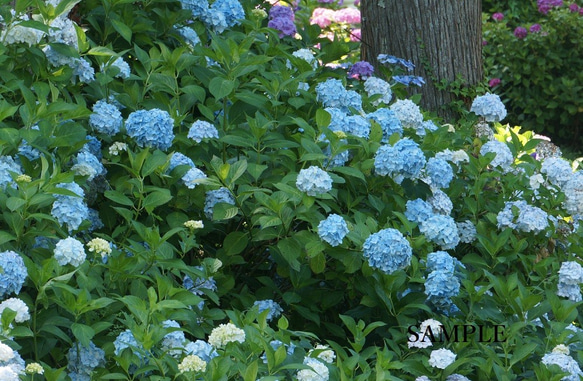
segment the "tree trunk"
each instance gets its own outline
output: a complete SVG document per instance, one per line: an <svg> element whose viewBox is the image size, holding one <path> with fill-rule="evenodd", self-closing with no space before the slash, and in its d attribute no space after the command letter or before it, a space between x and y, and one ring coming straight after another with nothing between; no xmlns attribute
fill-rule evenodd
<svg viewBox="0 0 583 381"><path fill-rule="evenodd" d="M419 89L412 88L411 92L422 93L421 106L436 113L447 121L453 121L456 117L455 111L447 105L460 98L446 90L438 90L435 84L454 82L458 76L462 77L466 85L473 86L480 82L483 74L482 59L481 0L363 0L361 5L362 19L362 59L378 67L376 57L380 54L388 54L412 61L416 67L412 75L422 76L426 83Z"/></svg>

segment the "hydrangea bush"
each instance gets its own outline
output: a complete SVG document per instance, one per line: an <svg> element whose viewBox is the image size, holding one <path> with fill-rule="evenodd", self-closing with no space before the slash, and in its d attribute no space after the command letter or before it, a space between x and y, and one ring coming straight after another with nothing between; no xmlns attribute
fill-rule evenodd
<svg viewBox="0 0 583 381"><path fill-rule="evenodd" d="M14 10L2 5L0 132L0 379L93 380L371 380L559 379L581 375L581 233L583 176L551 143L500 123L507 113L501 101L489 93L478 99L462 120L441 126L404 94L395 78L376 78L364 63L352 68L340 59L354 45L334 43L306 18L319 5L342 11L339 3L310 1L304 6L233 0L122 2L99 0L86 1L17 1ZM484 340L484 335L439 341L440 336L460 327L503 327L504 340ZM282 17L294 21L295 34L285 30L271 21ZM409 62L387 55L387 62L407 66Z"/></svg>
<svg viewBox="0 0 583 381"><path fill-rule="evenodd" d="M581 46L577 42L583 31L583 10L581 2L557 0L540 0L521 2L488 2L484 5L490 12L485 14L483 27L485 70L492 91L501 96L509 109L509 122L520 125L531 130L551 136L554 140L579 152L581 128L581 98L579 87L583 77L578 65Z"/></svg>

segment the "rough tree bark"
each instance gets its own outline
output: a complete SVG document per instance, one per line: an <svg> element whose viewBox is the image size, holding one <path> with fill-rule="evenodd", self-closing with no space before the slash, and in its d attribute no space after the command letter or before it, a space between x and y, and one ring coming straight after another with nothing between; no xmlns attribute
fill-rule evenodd
<svg viewBox="0 0 583 381"><path fill-rule="evenodd" d="M376 57L380 54L389 54L412 61L417 66L412 74L422 76L427 83L420 89L411 91L422 93L421 105L425 108L436 112L447 121L452 121L456 116L454 112L445 106L456 99L450 92L438 90L435 85L442 81L453 82L459 74L470 86L477 84L481 81L483 73L482 61L481 0L363 0L361 4L362 20L362 58L377 67Z"/></svg>

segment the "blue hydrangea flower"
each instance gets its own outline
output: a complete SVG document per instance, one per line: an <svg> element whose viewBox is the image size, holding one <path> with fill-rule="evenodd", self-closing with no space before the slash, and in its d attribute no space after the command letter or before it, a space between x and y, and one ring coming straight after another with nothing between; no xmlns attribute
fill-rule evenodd
<svg viewBox="0 0 583 381"><path fill-rule="evenodd" d="M104 100L98 100L92 108L93 112L89 117L89 125L99 132L112 136L119 132L123 122L123 119L121 113L117 107Z"/></svg>
<svg viewBox="0 0 583 381"><path fill-rule="evenodd" d="M214 206L218 203L227 203L235 206L235 198L227 188L222 187L217 190L213 190L206 192L206 195L204 208L204 212L208 219L212 219Z"/></svg>
<svg viewBox="0 0 583 381"><path fill-rule="evenodd" d="M381 143L388 143L391 136L396 133L402 136L403 128L399 119L398 119L393 111L387 108L380 108L373 112L366 115L369 120L373 120L377 122L380 126L383 132L383 135L381 139Z"/></svg>
<svg viewBox="0 0 583 381"><path fill-rule="evenodd" d="M328 243L332 246L337 246L341 244L344 237L348 234L349 230L346 221L340 215L334 214L330 214L327 218L321 221L318 226L318 234L320 238L324 241Z"/></svg>
<svg viewBox="0 0 583 381"><path fill-rule="evenodd" d="M562 190L565 194L565 198L564 205L566 210L573 215L578 215L583 214L583 171L579 171L574 174L571 177L565 184Z"/></svg>
<svg viewBox="0 0 583 381"><path fill-rule="evenodd" d="M554 185L559 187L563 187L571 178L573 174L572 168L570 164L567 160L560 158L554 157L550 157L545 159L542 163L541 168L541 173L545 174L549 182Z"/></svg>
<svg viewBox="0 0 583 381"><path fill-rule="evenodd" d="M389 104L392 98L392 92L390 84L383 80L379 78L375 77L368 77L364 84L364 88L370 98L375 95L381 95L380 98L372 102L373 106L378 106L380 103Z"/></svg>
<svg viewBox="0 0 583 381"><path fill-rule="evenodd" d="M488 93L482 96L477 96L473 101L470 111L480 116L484 117L487 122L498 122L502 120L506 117L507 113L506 109L499 96L495 94Z"/></svg>
<svg viewBox="0 0 583 381"><path fill-rule="evenodd" d="M332 188L332 179L327 172L315 166L308 167L310 168L300 170L296 182L296 186L300 191L304 192L310 196L315 196L329 192Z"/></svg>
<svg viewBox="0 0 583 381"><path fill-rule="evenodd" d="M559 281L557 287L557 296L565 297L574 302L581 302L583 299L581 292L581 288L579 284L569 284Z"/></svg>
<svg viewBox="0 0 583 381"><path fill-rule="evenodd" d="M449 216L435 214L425 221L421 222L419 227L422 234L424 234L427 240L440 246L444 250L454 249L458 245L460 238L455 221Z"/></svg>
<svg viewBox="0 0 583 381"><path fill-rule="evenodd" d="M431 272L432 271L442 271L454 273L457 267L465 267L458 260L450 255L444 251L436 251L428 254L427 259L427 270Z"/></svg>
<svg viewBox="0 0 583 381"><path fill-rule="evenodd" d="M425 136L427 132L428 131L432 132L437 131L439 127L431 120L427 120L418 125L416 129L416 134L419 136Z"/></svg>
<svg viewBox="0 0 583 381"><path fill-rule="evenodd" d="M87 134L86 139L87 141L82 148L81 151L85 151L90 153L95 156L98 160L101 160L103 156L102 157L101 146L101 141L95 137Z"/></svg>
<svg viewBox="0 0 583 381"><path fill-rule="evenodd" d="M62 266L69 264L76 267L80 266L85 260L86 256L83 243L72 237L68 237L68 238L60 240L56 245L54 251L54 256L58 263Z"/></svg>
<svg viewBox="0 0 583 381"><path fill-rule="evenodd" d="M428 297L428 300L441 309L449 309L451 302L450 298L459 294L460 286L459 280L452 272L440 270L430 272L425 282L425 293Z"/></svg>
<svg viewBox="0 0 583 381"><path fill-rule="evenodd" d="M278 317L282 314L283 310L279 304L272 300L269 299L265 300L254 301L254 306L258 306L258 312L261 313L267 310L269 311L266 318L268 322Z"/></svg>
<svg viewBox="0 0 583 381"><path fill-rule="evenodd" d="M482 156L492 152L496 154L490 165L494 167L499 166L505 171L509 169L514 160L512 153L509 148L505 143L496 140L492 140L487 142L481 147L480 152Z"/></svg>
<svg viewBox="0 0 583 381"><path fill-rule="evenodd" d="M447 194L441 190L434 188L432 191L432 195L426 201L432 206L434 213L439 214L446 215L450 215L453 208L453 204L451 200Z"/></svg>
<svg viewBox="0 0 583 381"><path fill-rule="evenodd" d="M162 324L163 327L167 329L174 328L178 328L178 330L173 330L164 336L161 343L161 347L162 351L168 353L174 357L176 357L182 354L182 350L186 341L184 332L180 330L180 324L173 320L165 320Z"/></svg>
<svg viewBox="0 0 583 381"><path fill-rule="evenodd" d="M431 181L431 185L440 188L447 188L453 178L453 170L447 161L439 158L433 157L428 160L426 166L425 170Z"/></svg>
<svg viewBox="0 0 583 381"><path fill-rule="evenodd" d="M207 178L207 175L201 170L195 167L191 168L191 170L190 168L182 178L182 180L186 186L190 189L194 189L197 185L199 185L201 180Z"/></svg>
<svg viewBox="0 0 583 381"><path fill-rule="evenodd" d="M0 156L0 189L5 190L7 186L12 186L10 187L16 188L17 184L12 178L11 173L18 175L22 174L22 170L19 164L10 156Z"/></svg>
<svg viewBox="0 0 583 381"><path fill-rule="evenodd" d="M208 0L181 0L182 9L191 10L194 18L203 18L209 10L209 5Z"/></svg>
<svg viewBox="0 0 583 381"><path fill-rule="evenodd" d="M57 187L66 189L78 195L78 197L73 196L56 194L52 209L51 214L61 225L66 224L70 232L79 228L79 227L83 221L89 218L89 210L87 206L83 201L84 193L83 189L76 183L62 183L57 185Z"/></svg>
<svg viewBox="0 0 583 381"><path fill-rule="evenodd" d="M79 77L79 81L83 83L89 83L95 80L95 72L89 61L86 58L76 59L73 69L73 74Z"/></svg>
<svg viewBox="0 0 583 381"><path fill-rule="evenodd" d="M125 123L127 133L130 137L134 138L139 147L149 147L158 148L162 150L166 150L171 147L174 138L173 127L174 122L169 113L165 111L156 108L149 110L140 110L132 112L128 117Z"/></svg>
<svg viewBox="0 0 583 381"><path fill-rule="evenodd" d="M103 165L96 156L91 153L87 151L81 151L76 155L75 163L71 169L79 176L87 176L87 180L91 181L97 176L107 173Z"/></svg>
<svg viewBox="0 0 583 381"><path fill-rule="evenodd" d="M73 57L67 56L60 53L54 49L49 45L42 49L50 65L54 67L58 67L65 66L74 67L76 63L76 59Z"/></svg>
<svg viewBox="0 0 583 381"><path fill-rule="evenodd" d="M461 242L466 243L472 243L476 239L477 233L476 228L472 222L468 220L456 223L458 230Z"/></svg>
<svg viewBox="0 0 583 381"><path fill-rule="evenodd" d="M28 274L22 257L14 251L5 251L0 254L0 298L4 299L7 296L13 293L18 295Z"/></svg>
<svg viewBox="0 0 583 381"><path fill-rule="evenodd" d="M116 78L117 77L125 79L130 77L131 72L129 64L121 57L119 57L110 65L119 69L119 73L116 74Z"/></svg>
<svg viewBox="0 0 583 381"><path fill-rule="evenodd" d="M68 363L67 368L69 375L72 379L85 379L89 380L94 369L105 365L105 352L90 341L88 347L83 346L80 342L75 342L68 352L67 357Z"/></svg>
<svg viewBox="0 0 583 381"><path fill-rule="evenodd" d="M350 159L350 154L349 150L345 150L335 153L333 157L330 143L323 149L323 153L328 157L324 161L324 165L329 168L332 168L344 166L346 162ZM341 138L339 142L345 145L347 144L347 140ZM323 139L323 141L328 141L327 139Z"/></svg>
<svg viewBox="0 0 583 381"><path fill-rule="evenodd" d="M375 155L375 159L374 163L376 172L382 176L391 176L396 183L401 183L404 178L418 178L422 169L426 164L426 160L423 152L419 147L412 139L405 138L400 140L393 146L387 145L381 146Z"/></svg>
<svg viewBox="0 0 583 381"><path fill-rule="evenodd" d="M139 343L137 341L130 329L125 329L127 330L121 332L116 338L113 343L114 347L114 352L115 356L121 356L122 352L127 349L131 351L133 355L137 356L141 361L141 365L145 365L148 363L148 359L146 355L144 347ZM129 370L133 373L137 368L137 366L133 364Z"/></svg>
<svg viewBox="0 0 583 381"><path fill-rule="evenodd" d="M216 349L212 347L209 343L201 340L197 340L194 342L189 342L185 347L185 353L188 355L195 355L199 357L204 361L208 363L213 358L218 356Z"/></svg>
<svg viewBox="0 0 583 381"><path fill-rule="evenodd" d="M169 163L168 172L171 172L176 167L181 165L185 165L190 167L194 167L195 166L194 162L190 158L179 152L176 152L172 154L172 155Z"/></svg>
<svg viewBox="0 0 583 381"><path fill-rule="evenodd" d="M568 375L560 379L562 380L567 381L576 381L580 380L583 375L583 371L581 370L577 361L570 356L564 353L556 352L546 353L542 358L542 364L547 365L556 365L564 372L568 373ZM550 7L550 5L544 5Z"/></svg>
<svg viewBox="0 0 583 381"><path fill-rule="evenodd" d="M184 41L188 46L192 48L196 46L201 43L201 41L197 33L191 28L187 26L183 27L179 26L180 25L175 25L174 27L178 33L184 40Z"/></svg>
<svg viewBox="0 0 583 381"><path fill-rule="evenodd" d="M380 231L369 236L365 241L363 245L363 254L371 267L378 269L387 274L390 274L398 270L403 269L409 265L412 257L412 249L409 243L401 233L397 229L388 228Z"/></svg>
<svg viewBox="0 0 583 381"><path fill-rule="evenodd" d="M566 284L578 284L583 283L583 268L578 262L572 261L562 262L559 272L559 282Z"/></svg>
<svg viewBox="0 0 583 381"><path fill-rule="evenodd" d="M242 6L238 0L216 0L210 7L203 20L207 25L213 27L217 33L222 33L225 29L230 28L241 23L241 20L245 19L245 13Z"/></svg>
<svg viewBox="0 0 583 381"><path fill-rule="evenodd" d="M18 148L18 155L20 155L26 157L29 161L33 161L39 158L40 158L41 152L37 149L33 147L24 139L23 138ZM1 168L1 163L0 166Z"/></svg>
<svg viewBox="0 0 583 381"><path fill-rule="evenodd" d="M396 116L401 122L404 128L411 128L416 129L423 121L423 116L421 112L419 106L410 100L407 99L403 100L398 100L389 107L394 112Z"/></svg>
<svg viewBox="0 0 583 381"><path fill-rule="evenodd" d="M209 139L213 138L217 139L219 138L218 131L211 123L204 121L197 121L192 124L189 130L187 137L194 140L195 142L200 143L204 139Z"/></svg>
<svg viewBox="0 0 583 381"><path fill-rule="evenodd" d="M348 121L346 113L341 110L337 108L330 107L325 109L331 116L331 120L328 127L331 131L335 132L339 132L339 131L343 132L348 133L349 128L348 127Z"/></svg>
<svg viewBox="0 0 583 381"><path fill-rule="evenodd" d="M355 109L358 111L362 111L362 99L361 95L357 92L353 90L350 90L345 92L344 96L344 100L342 109L346 111L347 113L349 112L351 108Z"/></svg>
<svg viewBox="0 0 583 381"><path fill-rule="evenodd" d="M410 72L414 70L415 66L411 61L391 55L385 54L378 54L377 59L380 63L385 64L395 65L399 65L406 69L406 70Z"/></svg>
<svg viewBox="0 0 583 381"><path fill-rule="evenodd" d="M341 109L344 107L344 99L346 91L341 80L330 78L323 82L319 83L316 87L317 100L322 103L324 107L327 107Z"/></svg>
<svg viewBox="0 0 583 381"><path fill-rule="evenodd" d="M104 227L104 225L99 216L99 212L97 210L89 208L88 219L91 223L87 231L91 233L92 232L96 230L100 229Z"/></svg>
<svg viewBox="0 0 583 381"><path fill-rule="evenodd" d="M392 76L392 78L395 82L400 83L408 87L409 86L414 85L420 87L424 85L425 83L423 77L410 75L394 75L396 76Z"/></svg>
<svg viewBox="0 0 583 381"><path fill-rule="evenodd" d="M359 137L368 139L370 132L370 123L363 117L359 115L355 115L351 116L347 116L346 121L347 133Z"/></svg>
<svg viewBox="0 0 583 381"><path fill-rule="evenodd" d="M418 223L418 224L426 220L434 214L432 206L427 202L419 198L407 201L406 205L406 209L404 214L407 219L412 222Z"/></svg>
<svg viewBox="0 0 583 381"><path fill-rule="evenodd" d="M497 218L497 224L499 229L510 228L525 232L530 232L539 233L549 226L547 213L540 208L529 205L523 200L506 202L503 210L498 213Z"/></svg>

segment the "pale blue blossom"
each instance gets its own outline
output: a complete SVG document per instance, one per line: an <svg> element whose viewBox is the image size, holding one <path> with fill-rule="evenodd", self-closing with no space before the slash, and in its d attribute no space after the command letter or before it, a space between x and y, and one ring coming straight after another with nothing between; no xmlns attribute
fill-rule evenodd
<svg viewBox="0 0 583 381"><path fill-rule="evenodd" d="M426 220L434 214L432 206L427 202L419 198L413 200L408 200L406 204L406 209L404 214L407 219L412 222L418 223L418 224Z"/></svg>
<svg viewBox="0 0 583 381"><path fill-rule="evenodd" d="M327 172L315 166L308 167L310 168L300 170L296 182L296 186L300 191L304 192L310 196L317 196L329 192L332 188L332 179Z"/></svg>
<svg viewBox="0 0 583 381"><path fill-rule="evenodd" d="M13 251L5 251L0 253L0 298L4 299L7 296L13 293L15 294L19 294L21 289L28 274L27 269L21 256Z"/></svg>
<svg viewBox="0 0 583 381"><path fill-rule="evenodd" d="M174 320L165 320L162 324L163 328L167 329L172 332L167 333L163 338L161 344L161 348L164 352L169 354L174 357L179 356L182 352L183 347L186 342L185 334L180 328L180 324Z"/></svg>
<svg viewBox="0 0 583 381"><path fill-rule="evenodd" d="M583 171L579 171L574 174L571 177L565 184L562 189L565 195L564 206L567 211L573 215L579 215L583 214Z"/></svg>
<svg viewBox="0 0 583 381"><path fill-rule="evenodd" d="M394 112L387 108L380 108L375 111L366 115L369 120L373 120L379 124L382 130L383 134L381 139L381 143L388 143L390 137L394 134L402 135L403 129L401 122L396 116Z"/></svg>
<svg viewBox="0 0 583 381"><path fill-rule="evenodd" d="M395 229L387 228L370 235L365 241L363 245L363 256L367 259L370 266L380 270L386 274L390 274L398 270L403 269L409 265L412 257L412 247L402 233Z"/></svg>
<svg viewBox="0 0 583 381"><path fill-rule="evenodd" d="M547 180L552 184L558 187L563 187L571 178L573 174L572 168L570 164L567 160L560 158L554 157L550 157L545 159L542 163L541 168L541 173L546 175Z"/></svg>
<svg viewBox="0 0 583 381"><path fill-rule="evenodd" d="M57 185L57 188L63 188L75 193L77 197L75 196L56 194L54 203L50 214L56 219L59 224L66 224L68 228L69 232L78 229L83 221L89 218L89 209L83 200L84 192L82 188L75 183L62 183Z"/></svg>
<svg viewBox="0 0 583 381"><path fill-rule="evenodd" d="M22 174L22 170L19 164L10 156L0 156L0 189L5 190L7 186L14 188L17 186L15 181L13 180L12 175L16 175L17 176Z"/></svg>
<svg viewBox="0 0 583 381"><path fill-rule="evenodd" d="M182 27L178 25L174 26L179 35L183 38L185 43L190 47L192 48L200 44L201 42L200 38L196 32L191 28L187 26Z"/></svg>
<svg viewBox="0 0 583 381"><path fill-rule="evenodd" d="M447 194L441 190L434 188L432 191L432 195L426 201L432 206L434 213L439 214L446 215L450 215L453 208L453 204L451 200Z"/></svg>
<svg viewBox="0 0 583 381"><path fill-rule="evenodd" d="M451 298L458 295L460 290L460 283L458 278L453 272L441 270L431 271L425 282L425 294L427 295L427 299L440 309L443 310L448 310L452 303Z"/></svg>
<svg viewBox="0 0 583 381"><path fill-rule="evenodd" d="M219 139L218 131L215 126L208 122L204 121L197 121L192 124L189 130L187 137L200 144L203 139Z"/></svg>
<svg viewBox="0 0 583 381"><path fill-rule="evenodd" d="M283 310L280 305L276 302L270 299L254 301L254 306L258 306L258 312L261 313L267 310L269 311L266 318L268 322L278 317L282 314Z"/></svg>
<svg viewBox="0 0 583 381"><path fill-rule="evenodd" d="M72 379L79 380L84 380L82 379L90 380L94 369L105 365L105 352L91 341L89 343L89 347L86 347L79 342L75 342L67 354L67 358L68 362L67 367L68 374Z"/></svg>
<svg viewBox="0 0 583 381"><path fill-rule="evenodd" d="M433 157L428 160L425 169L426 173L429 177L432 185L438 188L448 188L450 183L453 178L453 170L451 166L448 162L444 160L439 158Z"/></svg>
<svg viewBox="0 0 583 381"><path fill-rule="evenodd" d="M339 215L335 214L330 214L327 218L321 221L318 226L318 234L320 238L324 241L328 243L332 246L337 246L341 244L344 237L348 234L349 230L346 222L344 218Z"/></svg>
<svg viewBox="0 0 583 381"><path fill-rule="evenodd" d="M403 127L416 129L423 121L423 116L419 107L415 103L408 99L399 99L389 107L395 114L397 118L401 121Z"/></svg>
<svg viewBox="0 0 583 381"><path fill-rule="evenodd" d="M212 219L213 215L214 207L217 203L227 203L235 206L235 199L229 190L224 187L222 187L217 190L213 190L206 192L206 195L204 207L204 212L208 219Z"/></svg>
<svg viewBox="0 0 583 381"><path fill-rule="evenodd" d="M89 117L89 125L99 132L112 136L119 132L123 122L123 119L120 111L115 105L111 104L104 100L98 100L93 107L93 112Z"/></svg>
<svg viewBox="0 0 583 381"><path fill-rule="evenodd" d="M204 361L208 363L213 358L218 356L216 349L212 347L209 343L201 340L195 340L197 341L187 343L184 349L186 354L195 355L199 357Z"/></svg>
<svg viewBox="0 0 583 381"><path fill-rule="evenodd" d="M119 71L115 76L124 79L129 78L131 73L129 64L121 57L118 57L111 65L112 67L116 67Z"/></svg>
<svg viewBox="0 0 583 381"><path fill-rule="evenodd" d="M477 233L476 228L472 222L468 220L456 223L458 230L461 242L466 243L472 243L476 239Z"/></svg>
<svg viewBox="0 0 583 381"><path fill-rule="evenodd" d="M54 256L58 263L62 266L69 264L76 267L80 266L84 262L86 258L86 254L83 243L72 237L67 237L69 238L59 240L56 245L54 251Z"/></svg>
<svg viewBox="0 0 583 381"><path fill-rule="evenodd" d="M132 112L128 117L125 123L127 134L135 140L138 146L143 147L149 147L158 148L162 150L166 150L171 147L174 137L173 128L174 122L169 113L159 109L155 108L150 110L140 110Z"/></svg>
<svg viewBox="0 0 583 381"><path fill-rule="evenodd" d="M503 170L507 171L510 167L514 160L514 158L507 144L496 140L490 140L483 145L480 150L480 154L484 156L489 153L495 153L495 157L489 164L494 167L500 166Z"/></svg>
<svg viewBox="0 0 583 381"><path fill-rule="evenodd" d="M96 156L91 153L87 151L80 151L77 155L74 161L74 164L71 169L79 176L87 176L87 180L89 181L93 180L96 176L102 175L106 173L106 170L100 160Z"/></svg>
<svg viewBox="0 0 583 381"><path fill-rule="evenodd" d="M381 146L375 155L375 159L374 163L376 173L382 176L391 176L396 183L401 183L404 178L417 179L426 163L426 159L423 152L417 143L410 139L405 138L398 141L394 146L386 145Z"/></svg>
<svg viewBox="0 0 583 381"><path fill-rule="evenodd" d="M454 249L458 245L460 240L458 231L454 220L449 216L436 214L423 221L420 223L419 228L422 234L424 234L427 240L440 246L444 250Z"/></svg>
<svg viewBox="0 0 583 381"><path fill-rule="evenodd" d="M392 93L390 84L383 80L379 78L375 77L368 77L364 83L364 88L370 98L371 97L377 95L382 96L371 103L376 106L380 104L380 103L389 104L392 98Z"/></svg>
<svg viewBox="0 0 583 381"><path fill-rule="evenodd" d="M477 96L473 101L470 111L480 116L484 117L487 122L499 122L505 118L507 114L506 109L499 96L495 94L488 93L482 96Z"/></svg>

